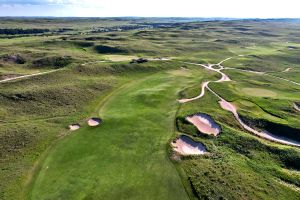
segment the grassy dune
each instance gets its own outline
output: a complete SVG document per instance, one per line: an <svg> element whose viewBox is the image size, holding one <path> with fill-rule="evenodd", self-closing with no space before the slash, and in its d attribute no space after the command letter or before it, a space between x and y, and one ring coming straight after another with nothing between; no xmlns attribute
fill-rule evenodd
<svg viewBox="0 0 300 200"><path fill-rule="evenodd" d="M241 128L231 113L221 109L215 97L209 91L201 99L182 105L176 104L176 99L194 97L200 93L200 86L203 81L219 80L219 74L181 62L216 63L233 56L222 65L236 69L223 70L233 81L221 83L211 83L210 87L226 100L234 103L243 119L258 129L280 130L280 134L291 131L297 140L300 121L299 113L293 106L300 98L299 85L275 77L279 77L300 83L299 41L300 25L294 21L266 20L204 21L176 19L137 19L133 18L115 19L14 19L0 18L1 28L50 28L49 32L39 34L13 35L0 35L0 80L5 78L59 69L53 73L0 83L0 199L114 199L254 199L299 199L299 187L300 153L298 148L276 144L252 135ZM170 163L169 158L171 149L168 143L182 132L205 144L210 154L205 156L183 158L178 162ZM209 114L222 128L222 133L216 138L204 136L183 118L198 112ZM141 64L129 63L131 59L138 57L156 58L161 57L172 58L172 61L151 61ZM86 127L85 122L88 117L100 115L104 120L103 124L96 128ZM67 125L77 122L85 126L75 132L68 132ZM267 74L252 73L240 70L260 71ZM125 29L132 25L138 25L136 29ZM141 29L140 25L154 26ZM158 26L166 22L168 27Z"/></svg>

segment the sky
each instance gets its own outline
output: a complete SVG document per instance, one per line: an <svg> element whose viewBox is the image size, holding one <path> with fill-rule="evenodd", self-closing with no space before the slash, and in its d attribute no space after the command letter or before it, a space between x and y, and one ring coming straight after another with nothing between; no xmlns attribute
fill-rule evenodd
<svg viewBox="0 0 300 200"><path fill-rule="evenodd" d="M217 17L240 18L300 18L300 0L0 0L0 16L45 16L68 17L117 17L128 16L151 17Z"/></svg>

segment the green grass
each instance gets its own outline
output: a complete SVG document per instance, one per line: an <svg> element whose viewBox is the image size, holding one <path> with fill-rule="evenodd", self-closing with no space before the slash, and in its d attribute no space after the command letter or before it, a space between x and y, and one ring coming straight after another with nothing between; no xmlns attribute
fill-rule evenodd
<svg viewBox="0 0 300 200"><path fill-rule="evenodd" d="M251 123L263 128L273 125L283 130L300 130L299 113L293 107L293 102L300 102L299 86L270 76L272 75L300 82L299 47L299 23L273 20L246 20L202 22L189 19L138 19L134 18L114 19L63 18L55 19L13 19L1 18L1 27L6 28L48 28L52 30L71 28L69 32L32 35L0 36L0 77L37 73L62 66L60 71L44 75L0 84L0 199L24 199L23 193L25 182L32 180L26 191L36 199L56 198L69 199L83 198L90 199L126 199L133 196L138 199L162 199L187 198L183 185L191 198L210 199L299 199L299 192L294 191L299 187L299 149L275 144L246 133L237 123L232 114L221 109L215 97L209 91L202 99L177 107L176 99L198 96L202 81L219 79L219 75L198 66L184 64L178 61L205 63L217 63L228 57L235 57L225 62L224 66L265 72L270 75L261 75L235 70L223 70L233 81L222 83L211 83L210 87L224 98L237 106L239 114ZM205 144L211 154L203 157L187 157L174 165L168 160L169 141L174 138L174 122L179 133L185 133ZM200 112L207 113L222 126L223 132L216 138L200 136L195 127L185 121L184 116ZM170 28L153 28L142 30L93 32L94 29L147 23L181 22ZM84 124L87 117L98 115L99 110L105 122L98 128L92 129L84 126L78 131L68 135L67 126L72 123ZM170 57L174 61L153 61L142 64L129 64L131 57ZM6 61L1 56L18 54L27 61L23 64ZM100 60L112 60L106 63L94 62ZM271 95L265 91L272 91L278 95ZM65 62L59 58L72 58ZM290 67L289 72L281 72ZM244 88L256 88L248 91Z"/></svg>
<svg viewBox="0 0 300 200"><path fill-rule="evenodd" d="M134 80L116 94L110 97L101 108L99 113L104 121L100 127L96 128L84 127L59 143L49 154L45 160L32 188L31 199L80 199L84 198L95 199L118 199L122 198L137 199L151 199L155 198L164 199L184 199L188 198L179 177L166 152L166 145L173 133L173 120L177 107L175 99L178 91L188 81L187 77L179 75L175 76L169 73L159 73L140 80Z"/></svg>

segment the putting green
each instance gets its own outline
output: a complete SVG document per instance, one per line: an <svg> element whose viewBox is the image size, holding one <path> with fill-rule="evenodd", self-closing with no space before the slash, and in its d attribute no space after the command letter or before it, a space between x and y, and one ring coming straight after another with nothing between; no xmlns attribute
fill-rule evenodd
<svg viewBox="0 0 300 200"><path fill-rule="evenodd" d="M100 115L103 120L101 126L94 128L84 126L78 131L59 142L42 163L41 169L32 184L28 195L30 199L130 199L181 199L188 199L188 195L174 166L170 161L166 152L166 146L174 131L174 116L177 110L176 93L192 80L199 82L199 74L194 73L193 77L177 76L173 73L160 72L162 73L148 76L146 79L133 81L112 96L100 109Z"/></svg>
<svg viewBox="0 0 300 200"><path fill-rule="evenodd" d="M129 61L133 59L134 59L138 58L136 56L124 55L105 55L104 58L111 61L118 62L125 61Z"/></svg>
<svg viewBox="0 0 300 200"><path fill-rule="evenodd" d="M276 97L277 95L277 93L270 90L265 89L261 88L242 88L242 92L247 95L251 96L262 97Z"/></svg>

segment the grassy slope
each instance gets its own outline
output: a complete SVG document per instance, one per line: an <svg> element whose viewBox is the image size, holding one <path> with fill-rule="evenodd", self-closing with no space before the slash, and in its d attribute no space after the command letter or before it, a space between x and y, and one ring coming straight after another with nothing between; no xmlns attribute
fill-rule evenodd
<svg viewBox="0 0 300 200"><path fill-rule="evenodd" d="M100 127L96 128L85 127L59 143L46 159L32 190L32 199L79 199L83 198L96 199L117 199L121 198L140 199L186 199L187 197L175 169L171 164L165 151L166 143L173 133L173 119L176 109L175 101L178 90L184 86L189 79L180 75L181 70L176 73L162 73L150 76L145 79L135 81L110 98L100 110L100 115L104 121Z"/></svg>
<svg viewBox="0 0 300 200"><path fill-rule="evenodd" d="M185 171L199 199L217 199L221 198L230 199L299 199L299 192L279 183L280 180L296 185L299 185L299 176L292 177L288 174L295 168L299 170L298 160L300 152L294 150L294 148L275 145L271 143L253 136L249 133L244 133L238 130L240 129L232 115L228 112L222 110L219 106L216 99L212 94L208 93L203 98L181 106L180 110L177 117L184 117L188 115L200 112L209 114L222 126L222 132L220 136L215 138L199 135L197 130L191 124L178 124L179 131L195 136L193 138L205 144L211 154L210 156L187 158L177 164L186 170ZM284 169L289 173L283 173ZM291 162L292 165L286 164Z"/></svg>
<svg viewBox="0 0 300 200"><path fill-rule="evenodd" d="M66 131L65 127L70 123L82 120L91 113L105 94L132 77L132 73L145 71L144 67L110 63L106 65L102 64L91 64L84 66L78 66L79 63L110 58L110 55L96 54L95 45L104 45L121 47L129 51L126 56L167 56L188 61L207 63L218 62L229 56L242 54L247 55L225 62L225 66L263 71L299 82L299 24L293 23L244 21L226 22L212 22L188 23L172 28L110 33L89 33L91 26L97 27L124 24L128 21L101 20L97 19L87 20L60 20L40 21L30 20L26 22L19 20L3 21L4 27L22 27L26 28L46 26L52 29L65 28L77 28L71 35L51 36L47 37L33 36L10 39L0 39L1 44L1 54L8 54L19 53L29 61L23 65L18 65L0 60L0 75L11 74L25 74L41 71L49 70L49 66L39 69L32 68L30 64L34 60L50 56L72 56L75 60L68 70L57 73L8 84L0 85L1 104L0 109L0 135L1 147L0 198L15 199L19 197L26 174L34 162L56 137ZM257 117L299 128L299 114L291 107L293 102L299 99L299 88L282 81L275 83L268 78L257 78L248 74L226 70L227 74L239 83L234 82L210 85L227 99L232 100L239 106L241 114L248 117ZM218 152L223 152L229 160L239 160L239 162L230 162L232 166L229 171L235 168L243 171L239 164L245 162L244 156L253 156L259 158L250 165L243 165L245 170L256 177L252 168L263 160L262 165L273 165L277 169L267 170L263 167L255 170L260 171L259 176L266 174L269 180L271 172L284 181L297 186L299 181L298 170L285 169L291 167L284 162L298 163L299 153L274 150L266 147L264 141L260 151L253 151L257 146L257 138L251 136L252 140L247 140L243 137L239 137L238 127L230 113L221 111L213 98L206 96L201 102L191 103L188 109L184 106L179 114L183 118L187 113L206 112L213 115L219 122L236 130L228 129L224 135L225 139L217 146ZM216 172L215 176L199 175L207 168L200 164L204 161L200 159L195 161L187 159L185 165L179 165L188 172L199 172L195 177L193 173L187 174L193 178L192 184L199 194L213 197L212 193L202 190L204 186L211 189L216 188L222 188L222 194L232 193L231 198L241 198L237 193L244 194L253 191L245 188L254 187L251 183L259 181L255 178L245 182L245 186L242 192L233 190L222 182L215 181L224 175ZM279 94L276 98L247 97L239 91L244 87L254 86L274 91ZM199 83L203 77L199 76L199 80L192 83L193 87L180 93L189 97L199 93ZM212 166L223 161L223 156L206 160ZM283 192L280 197L284 198L290 193L290 189L282 189L283 186L275 186ZM230 185L239 184L240 176L232 176ZM96 37L92 42L94 46L87 47L83 42L90 41L89 37ZM195 134L195 129L190 125L185 132ZM207 178L203 186L198 181L200 177ZM274 189L266 188L262 182L265 191L274 193ZM270 152L275 159L269 159L266 152ZM292 67L292 71L281 73L288 67ZM252 198L266 197L260 193ZM88 35L80 35L78 31L84 31ZM169 67L182 65L174 62ZM130 74L127 78L120 71ZM151 67L147 72L158 70ZM198 138L209 146L209 142ZM183 26L192 29L183 30ZM204 73L204 78L211 74ZM60 37L66 37L66 42ZM281 91L288 87L288 91ZM284 120L275 116L281 116ZM242 151L242 157L238 158Z"/></svg>

